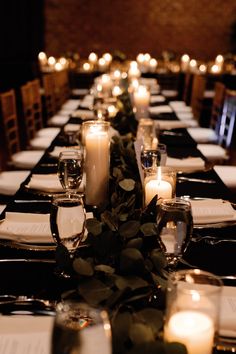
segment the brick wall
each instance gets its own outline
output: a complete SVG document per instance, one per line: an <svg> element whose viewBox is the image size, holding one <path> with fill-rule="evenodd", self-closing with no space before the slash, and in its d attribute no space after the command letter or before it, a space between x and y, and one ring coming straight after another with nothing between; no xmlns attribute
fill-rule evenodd
<svg viewBox="0 0 236 354"><path fill-rule="evenodd" d="M45 49L48 54L57 56L68 51L79 52L82 57L87 56L91 51L95 51L99 54L109 51L119 50L125 52L129 57L133 57L140 52L149 52L154 56L159 57L163 50L170 50L177 54L185 52L196 58L205 60L213 58L219 53L226 53L231 51L230 35L232 23L236 21L236 0L112 0L45 0Z"/></svg>

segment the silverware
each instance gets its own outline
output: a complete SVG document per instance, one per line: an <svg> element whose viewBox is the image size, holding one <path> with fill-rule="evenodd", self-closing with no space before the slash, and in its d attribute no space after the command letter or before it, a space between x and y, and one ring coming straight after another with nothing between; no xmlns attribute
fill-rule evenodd
<svg viewBox="0 0 236 354"><path fill-rule="evenodd" d="M31 199L27 200L22 200L18 199L20 200L14 200L14 203L51 203L51 200L35 200Z"/></svg>
<svg viewBox="0 0 236 354"><path fill-rule="evenodd" d="M204 179L192 178L183 176L179 176L178 178L177 176L177 180L180 182L194 182L199 183L214 184L216 183L216 181L211 179Z"/></svg>
<svg viewBox="0 0 236 354"><path fill-rule="evenodd" d="M224 239L215 237L213 236L208 235L204 236L197 236L192 238L191 241L196 242L198 242L205 241L207 244L214 245L226 242L232 243L236 243L236 239Z"/></svg>
<svg viewBox="0 0 236 354"><path fill-rule="evenodd" d="M169 131L164 131L160 134L162 135L177 136L184 136L182 135L184 134L175 132Z"/></svg>

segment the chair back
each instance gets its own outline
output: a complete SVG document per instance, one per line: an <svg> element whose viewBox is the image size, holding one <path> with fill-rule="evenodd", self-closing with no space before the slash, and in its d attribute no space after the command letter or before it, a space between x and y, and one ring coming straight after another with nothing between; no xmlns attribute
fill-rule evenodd
<svg viewBox="0 0 236 354"><path fill-rule="evenodd" d="M56 72L54 72L55 95L56 109L60 111L61 107L65 101L69 98L70 94L70 86L69 81L68 70L64 69L66 70L64 70Z"/></svg>
<svg viewBox="0 0 236 354"><path fill-rule="evenodd" d="M184 85L183 90L183 96L182 98L184 102L188 105L190 105L191 99L192 88L193 78L193 74L189 72L185 73Z"/></svg>
<svg viewBox="0 0 236 354"><path fill-rule="evenodd" d="M226 86L221 82L216 82L214 88L214 97L213 99L211 112L210 127L211 129L215 130L215 131L218 136L220 126L220 122L222 115L223 106L225 95Z"/></svg>
<svg viewBox="0 0 236 354"><path fill-rule="evenodd" d="M236 91L226 90L225 95L221 120L219 131L218 139L218 143L225 148L228 149L232 146L235 140L236 132L235 124L236 116Z"/></svg>
<svg viewBox="0 0 236 354"><path fill-rule="evenodd" d="M54 73L45 73L47 74L43 74L42 78L43 96L44 111L45 111L46 120L52 117L56 112L57 111L56 106L55 94L55 90Z"/></svg>
<svg viewBox="0 0 236 354"><path fill-rule="evenodd" d="M192 108L193 113L194 117L197 121L200 121L201 115L203 110L204 100L204 93L206 86L206 77L201 74L195 74L193 77L192 89L190 105Z"/></svg>
<svg viewBox="0 0 236 354"><path fill-rule="evenodd" d="M22 109L23 114L26 132L26 138L28 142L35 137L37 131L43 127L42 110L42 106L40 90L40 83L38 79L30 81L25 84L21 86L20 91L21 89Z"/></svg>
<svg viewBox="0 0 236 354"><path fill-rule="evenodd" d="M7 160L10 159L12 155L21 150L21 146L19 132L19 127L17 117L16 100L15 91L12 89L0 94L1 110L2 121L4 137L5 142L7 150Z"/></svg>

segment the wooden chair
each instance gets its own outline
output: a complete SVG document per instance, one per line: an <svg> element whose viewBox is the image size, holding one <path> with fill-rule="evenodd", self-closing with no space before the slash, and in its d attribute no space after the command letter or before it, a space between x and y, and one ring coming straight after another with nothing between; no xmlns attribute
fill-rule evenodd
<svg viewBox="0 0 236 354"><path fill-rule="evenodd" d="M60 110L62 106L70 96L70 86L69 81L68 70L65 69L65 70L54 72L55 95L55 100L57 112L58 111Z"/></svg>
<svg viewBox="0 0 236 354"><path fill-rule="evenodd" d="M206 86L206 79L203 75L199 74L195 74L193 77L192 90L191 96L190 105L192 108L193 113L194 117L198 122L200 121L203 110L204 100L204 93Z"/></svg>
<svg viewBox="0 0 236 354"><path fill-rule="evenodd" d="M46 118L46 121L54 115L57 111L56 106L55 93L55 89L54 74L52 73L46 73L48 74L43 74L42 78L43 96L44 110Z"/></svg>
<svg viewBox="0 0 236 354"><path fill-rule="evenodd" d="M19 131L19 127L17 115L16 102L16 97L15 92L13 89L0 94L1 112L4 140L6 147L7 159L9 167L24 168L33 168L42 156L45 151L27 151L22 149L23 145L21 144Z"/></svg>

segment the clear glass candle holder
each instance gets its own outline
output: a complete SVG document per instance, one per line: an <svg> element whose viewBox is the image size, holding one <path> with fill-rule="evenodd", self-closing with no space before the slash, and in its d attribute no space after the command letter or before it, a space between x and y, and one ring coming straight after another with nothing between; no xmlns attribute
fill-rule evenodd
<svg viewBox="0 0 236 354"><path fill-rule="evenodd" d="M157 166L156 168L148 169L144 169L144 206L148 205L155 195L157 195L159 202L163 199L168 199L176 197L176 171L169 167L163 166Z"/></svg>
<svg viewBox="0 0 236 354"><path fill-rule="evenodd" d="M169 276L167 291L166 312L164 330L164 340L168 342L178 342L184 344L189 354L212 354L218 331L219 316L222 282L218 277L213 274L197 269L191 270L184 270L173 273Z"/></svg>

